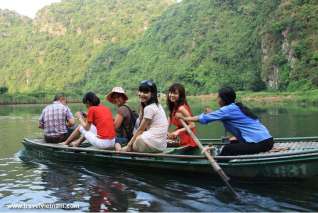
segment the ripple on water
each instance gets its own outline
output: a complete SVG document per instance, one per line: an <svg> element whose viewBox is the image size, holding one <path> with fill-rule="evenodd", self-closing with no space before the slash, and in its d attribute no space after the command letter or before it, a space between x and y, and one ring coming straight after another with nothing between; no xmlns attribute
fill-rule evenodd
<svg viewBox="0 0 318 213"><path fill-rule="evenodd" d="M45 187L37 185L34 185L30 186L30 189L34 191L43 190L45 190Z"/></svg>
<svg viewBox="0 0 318 213"><path fill-rule="evenodd" d="M137 192L136 195L137 195L135 199L136 199L137 203L137 204L142 205L149 207L152 204L150 203L156 199L151 195L149 193L141 192Z"/></svg>

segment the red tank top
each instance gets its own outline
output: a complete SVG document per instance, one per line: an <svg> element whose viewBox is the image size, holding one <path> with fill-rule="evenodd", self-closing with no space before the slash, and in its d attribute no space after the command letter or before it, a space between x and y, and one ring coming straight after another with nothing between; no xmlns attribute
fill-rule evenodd
<svg viewBox="0 0 318 213"><path fill-rule="evenodd" d="M195 147L197 146L193 139L192 138L187 132L188 131L182 131L179 135L180 141L180 145L185 146ZM171 116L170 123L171 124L177 127L177 129L179 129L183 128L183 126L179 119L175 117L175 114L178 112L182 112L179 110L182 106L186 108L186 109L191 115L192 117L192 113L190 107L187 105L181 105L177 110L173 111ZM194 129L193 127L192 130L195 134L196 130L195 127Z"/></svg>

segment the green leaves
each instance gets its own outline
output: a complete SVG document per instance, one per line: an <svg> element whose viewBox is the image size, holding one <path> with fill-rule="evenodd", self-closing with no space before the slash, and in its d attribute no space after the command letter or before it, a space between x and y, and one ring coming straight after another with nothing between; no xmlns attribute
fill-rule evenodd
<svg viewBox="0 0 318 213"><path fill-rule="evenodd" d="M284 90L318 88L317 72L318 62L317 46L318 40L318 8L317 1L309 0L184 0L175 5L175 0L155 0L95 0L89 1L75 0L73 1L63 1L42 9L34 20L29 19L7 11L0 11L0 54L4 56L0 58L0 84L8 88L9 93L22 92L66 90L78 94L91 90L104 94L114 86L122 86L127 90L134 91L140 80L152 78L163 91L176 81L182 83L186 86L188 94L197 94L215 92L221 85L230 85L236 89L258 91L266 88Z"/></svg>

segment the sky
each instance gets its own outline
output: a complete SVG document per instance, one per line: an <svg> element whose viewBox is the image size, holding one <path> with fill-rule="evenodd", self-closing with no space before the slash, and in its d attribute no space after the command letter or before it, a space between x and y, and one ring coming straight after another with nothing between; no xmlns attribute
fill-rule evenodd
<svg viewBox="0 0 318 213"><path fill-rule="evenodd" d="M30 18L34 18L37 11L45 6L55 2L59 2L62 0L0 0L0 8L3 9L7 9L12 10L22 15L24 15L30 17Z"/></svg>

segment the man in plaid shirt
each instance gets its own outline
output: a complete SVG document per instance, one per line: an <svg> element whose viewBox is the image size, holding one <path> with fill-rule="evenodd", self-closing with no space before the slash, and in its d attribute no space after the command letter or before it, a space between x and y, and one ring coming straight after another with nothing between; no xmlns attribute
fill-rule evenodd
<svg viewBox="0 0 318 213"><path fill-rule="evenodd" d="M39 119L39 128L44 129L44 137L46 142L51 143L59 143L66 140L74 128L70 128L75 125L75 120L69 108L66 104L66 96L63 93L55 95L53 103L49 105L44 108L41 115Z"/></svg>

